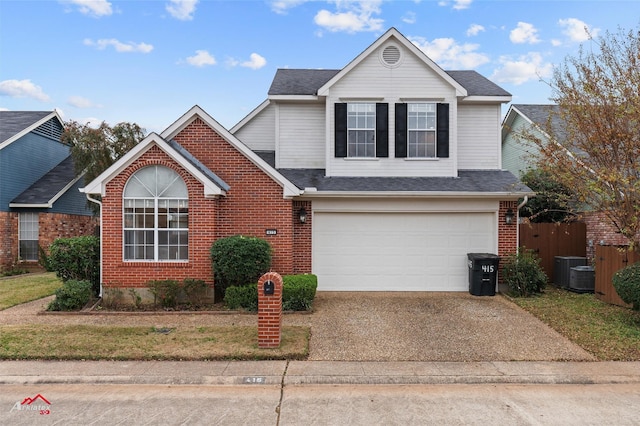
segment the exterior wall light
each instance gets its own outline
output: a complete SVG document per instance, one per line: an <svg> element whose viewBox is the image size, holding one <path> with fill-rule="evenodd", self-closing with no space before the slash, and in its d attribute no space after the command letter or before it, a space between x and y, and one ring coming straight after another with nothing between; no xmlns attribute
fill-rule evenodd
<svg viewBox="0 0 640 426"><path fill-rule="evenodd" d="M307 212L305 208L303 206L299 211L299 219L300 223L305 223L307 218Z"/></svg>
<svg viewBox="0 0 640 426"><path fill-rule="evenodd" d="M515 216L514 212L512 209L508 209L505 214L504 218L505 222L505 224L509 225L513 224Z"/></svg>

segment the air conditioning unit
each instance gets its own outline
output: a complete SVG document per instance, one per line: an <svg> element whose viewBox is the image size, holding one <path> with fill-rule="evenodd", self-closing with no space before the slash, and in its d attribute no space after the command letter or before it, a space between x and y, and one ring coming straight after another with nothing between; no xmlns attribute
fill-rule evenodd
<svg viewBox="0 0 640 426"><path fill-rule="evenodd" d="M595 289L595 272L593 267L589 266L578 266L570 268L570 277L569 290L580 293L593 293Z"/></svg>
<svg viewBox="0 0 640 426"><path fill-rule="evenodd" d="M554 266L554 284L559 287L566 289L569 289L570 283L570 268L578 266L587 266L587 257L569 256L556 256Z"/></svg>

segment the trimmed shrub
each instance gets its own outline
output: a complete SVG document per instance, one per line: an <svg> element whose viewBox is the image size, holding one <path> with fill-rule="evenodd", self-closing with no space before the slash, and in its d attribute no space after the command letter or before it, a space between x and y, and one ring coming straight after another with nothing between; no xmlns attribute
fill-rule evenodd
<svg viewBox="0 0 640 426"><path fill-rule="evenodd" d="M92 285L93 293L96 297L99 293L100 267L100 241L98 237L94 236L80 236L82 237L62 238L55 239L49 248L48 265L52 271L55 271L58 278L65 282L71 280L89 281Z"/></svg>
<svg viewBox="0 0 640 426"><path fill-rule="evenodd" d="M224 298L224 301L227 307L234 310L242 308L248 311L254 312L258 310L258 299L257 284L248 284L250 285L238 286L231 286L227 288Z"/></svg>
<svg viewBox="0 0 640 426"><path fill-rule="evenodd" d="M547 277L540 265L540 260L532 250L518 249L517 252L506 257L502 271L502 276L504 283L508 285L511 295L518 297L528 297L541 292L547 284Z"/></svg>
<svg viewBox="0 0 640 426"><path fill-rule="evenodd" d="M79 310L85 306L88 303L92 296L92 283L88 281L78 280L68 280L63 285L55 291L55 299L48 305L47 310L50 311L70 311Z"/></svg>
<svg viewBox="0 0 640 426"><path fill-rule="evenodd" d="M209 287L204 280L200 280L196 279L187 278L182 281L182 290L184 294L184 298L187 303L193 306L200 306L204 304L204 300L206 296L206 293Z"/></svg>
<svg viewBox="0 0 640 426"><path fill-rule="evenodd" d="M301 311L310 310L316 293L317 285L317 276L310 274L304 274L300 275L289 275L283 276L283 311ZM228 287L224 298L225 305L230 309L244 309L248 311L258 311L258 296L257 283L240 286L232 286Z"/></svg>
<svg viewBox="0 0 640 426"><path fill-rule="evenodd" d="M231 286L241 286L247 283L255 282L270 269L272 251L269 243L265 240L255 237L234 236L219 239L215 241L210 250L214 273L216 290L223 296L226 289Z"/></svg>
<svg viewBox="0 0 640 426"><path fill-rule="evenodd" d="M640 262L637 262L616 272L613 276L612 280L614 288L622 300L626 303L632 304L634 310L640 310Z"/></svg>
<svg viewBox="0 0 640 426"><path fill-rule="evenodd" d="M316 293L317 285L317 276L312 274L304 274L302 275L289 275L283 276L283 310L288 311L306 311L310 310Z"/></svg>
<svg viewBox="0 0 640 426"><path fill-rule="evenodd" d="M159 301L161 307L166 308L175 308L177 305L178 297L181 290L181 286L179 282L175 280L168 279L166 280L152 280L147 282L147 286L154 297L154 306L156 306Z"/></svg>

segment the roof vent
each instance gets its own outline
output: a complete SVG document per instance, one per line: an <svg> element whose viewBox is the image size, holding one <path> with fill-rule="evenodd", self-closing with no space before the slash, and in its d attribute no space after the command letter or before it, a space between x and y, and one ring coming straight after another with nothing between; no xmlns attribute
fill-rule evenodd
<svg viewBox="0 0 640 426"><path fill-rule="evenodd" d="M382 62L386 65L392 67L399 65L401 57L401 51L397 46L393 45L389 45L383 49L381 54Z"/></svg>

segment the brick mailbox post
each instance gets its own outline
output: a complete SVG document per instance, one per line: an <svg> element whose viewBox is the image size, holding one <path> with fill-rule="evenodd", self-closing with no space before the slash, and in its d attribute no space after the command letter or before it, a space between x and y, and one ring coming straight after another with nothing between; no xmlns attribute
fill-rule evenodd
<svg viewBox="0 0 640 426"><path fill-rule="evenodd" d="M282 278L277 272L268 272L261 277L258 282L258 348L279 348L281 341L282 315L282 295L283 283Z"/></svg>

